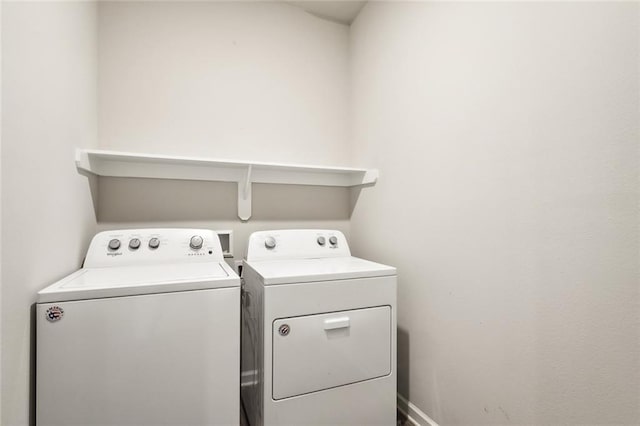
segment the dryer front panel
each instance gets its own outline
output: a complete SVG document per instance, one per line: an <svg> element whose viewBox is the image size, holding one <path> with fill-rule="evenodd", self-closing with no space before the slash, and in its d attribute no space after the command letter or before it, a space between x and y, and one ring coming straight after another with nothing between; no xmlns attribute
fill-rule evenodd
<svg viewBox="0 0 640 426"><path fill-rule="evenodd" d="M389 375L391 372L392 328L392 318L390 305L370 308L278 319L273 322L272 334L273 344L273 399L277 400L337 387Z"/></svg>

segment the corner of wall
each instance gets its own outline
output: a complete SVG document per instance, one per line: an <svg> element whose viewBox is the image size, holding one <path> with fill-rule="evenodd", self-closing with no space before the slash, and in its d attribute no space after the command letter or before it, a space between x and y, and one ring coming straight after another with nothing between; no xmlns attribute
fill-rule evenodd
<svg viewBox="0 0 640 426"><path fill-rule="evenodd" d="M2 341L2 329L3 331L2 322L2 278L2 165L2 107L2 10L3 2L0 0L0 388L1 390L2 376L2 358L3 352ZM2 398L0 398L0 425L2 422Z"/></svg>

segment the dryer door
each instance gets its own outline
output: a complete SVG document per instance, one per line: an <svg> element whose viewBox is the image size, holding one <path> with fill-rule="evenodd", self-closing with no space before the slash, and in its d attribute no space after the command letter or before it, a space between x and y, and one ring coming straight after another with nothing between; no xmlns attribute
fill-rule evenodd
<svg viewBox="0 0 640 426"><path fill-rule="evenodd" d="M391 308L387 306L378 307L281 319L273 321L273 399L282 399L384 376L391 374Z"/></svg>

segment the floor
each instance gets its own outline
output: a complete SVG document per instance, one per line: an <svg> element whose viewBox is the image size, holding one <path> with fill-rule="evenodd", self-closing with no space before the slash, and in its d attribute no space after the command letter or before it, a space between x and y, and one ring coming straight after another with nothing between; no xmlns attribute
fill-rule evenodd
<svg viewBox="0 0 640 426"><path fill-rule="evenodd" d="M399 410L397 413L397 426L411 426L414 424L407 419L405 415L403 415Z"/></svg>
<svg viewBox="0 0 640 426"><path fill-rule="evenodd" d="M243 407L241 406L240 425L241 426L249 426Z"/></svg>
<svg viewBox="0 0 640 426"><path fill-rule="evenodd" d="M412 426L412 423L408 421L404 415L398 411L397 416L397 425L395 426ZM249 426L249 424L246 418L246 416L243 409L241 409L241 419L240 426Z"/></svg>

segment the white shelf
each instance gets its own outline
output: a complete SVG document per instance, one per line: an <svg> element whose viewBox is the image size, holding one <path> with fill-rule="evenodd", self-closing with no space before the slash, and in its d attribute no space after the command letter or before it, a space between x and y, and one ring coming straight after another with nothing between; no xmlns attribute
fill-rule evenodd
<svg viewBox="0 0 640 426"><path fill-rule="evenodd" d="M76 154L76 168L100 176L216 181L238 183L238 216L243 220L248 220L251 215L251 183L261 183L309 185L349 187L375 184L378 177L378 171L374 169L367 169L332 167L223 160L191 157L155 155L99 150L77 149Z"/></svg>

